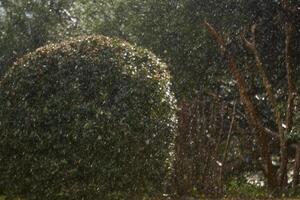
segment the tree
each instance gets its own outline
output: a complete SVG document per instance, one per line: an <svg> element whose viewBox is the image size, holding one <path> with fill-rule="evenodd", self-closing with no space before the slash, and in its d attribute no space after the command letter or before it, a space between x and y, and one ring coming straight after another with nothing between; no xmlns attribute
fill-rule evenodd
<svg viewBox="0 0 300 200"><path fill-rule="evenodd" d="M21 0L12 1L8 0L1 0L0 3L0 45L0 71L4 71L9 66L19 57L23 55L27 52L31 51L43 45L49 41L56 41L64 37L69 34L66 29L72 29L72 27L77 20L69 14L68 10L72 4L72 1L62 0L57 1L49 0L34 1L34 0L25 1Z"/></svg>
<svg viewBox="0 0 300 200"><path fill-rule="evenodd" d="M271 123L275 123L277 128L276 133L268 130L260 114L262 111L258 109L253 100L249 94L248 86L238 68L235 52L231 52L226 46L225 42L221 35L209 23L205 22L205 25L208 31L214 38L220 48L221 52L225 57L228 63L229 69L237 83L237 87L247 115L250 126L255 130L260 149L260 154L262 161L263 171L267 179L269 188L270 190L281 191L286 188L288 183L287 179L288 167L288 146L287 135L291 132L293 125L293 118L295 111L295 102L294 100L297 94L293 73L295 70L293 59L293 39L296 25L297 13L297 5L289 3L288 1L280 1L280 8L285 11L285 15L281 24L284 28L285 38L285 47L283 51L284 53L287 84L285 98L281 100L279 97L280 105L278 102L278 90L274 89L270 81L269 76L265 68L258 50L257 51L256 34L256 23L251 28L250 39L246 38L245 33L242 33L242 39L246 47L254 57L257 73L261 78L265 93L274 116L270 119ZM296 148L293 184L294 188L299 184L299 171L300 165L298 143L291 146ZM279 141L279 154L280 160L279 168L278 170L272 161L272 156L275 152L270 146L270 141L274 138ZM284 110L280 110L280 106L284 103L282 101L286 101Z"/></svg>

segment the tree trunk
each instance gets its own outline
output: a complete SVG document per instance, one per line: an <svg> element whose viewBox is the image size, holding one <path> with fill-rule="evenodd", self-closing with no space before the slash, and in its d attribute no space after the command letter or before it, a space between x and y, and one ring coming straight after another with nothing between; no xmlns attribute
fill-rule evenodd
<svg viewBox="0 0 300 200"><path fill-rule="evenodd" d="M296 187L297 187L299 183L299 179L300 165L300 144L294 144L293 146L295 149L295 161L293 173L293 188L296 189Z"/></svg>

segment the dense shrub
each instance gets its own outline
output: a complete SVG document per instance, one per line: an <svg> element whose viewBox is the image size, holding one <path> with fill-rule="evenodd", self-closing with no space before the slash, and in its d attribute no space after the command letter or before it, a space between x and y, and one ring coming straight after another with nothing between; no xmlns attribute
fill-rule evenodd
<svg viewBox="0 0 300 200"><path fill-rule="evenodd" d="M168 165L169 150L173 140L174 106L172 95L169 90L169 75L166 70L166 66L162 63L152 54L147 51L122 41L101 36L78 37L59 44L52 44L38 49L19 60L6 74L0 85L0 164L0 184L7 195L16 196L26 199L127 199L140 198L140 195L153 195L161 192Z"/></svg>

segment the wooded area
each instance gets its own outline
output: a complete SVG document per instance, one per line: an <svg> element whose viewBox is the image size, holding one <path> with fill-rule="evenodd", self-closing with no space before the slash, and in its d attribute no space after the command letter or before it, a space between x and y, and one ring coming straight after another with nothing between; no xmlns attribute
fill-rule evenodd
<svg viewBox="0 0 300 200"><path fill-rule="evenodd" d="M226 197L242 199L277 197L281 198L300 197L300 99L299 95L300 79L300 0L294 0L115 0L0 0L0 194L7 199L164 199L212 198L217 199Z"/></svg>

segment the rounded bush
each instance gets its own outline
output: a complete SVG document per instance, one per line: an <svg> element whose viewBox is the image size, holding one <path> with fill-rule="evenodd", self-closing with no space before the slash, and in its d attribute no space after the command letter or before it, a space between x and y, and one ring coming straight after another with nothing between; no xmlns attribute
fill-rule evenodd
<svg viewBox="0 0 300 200"><path fill-rule="evenodd" d="M151 53L146 50L136 47L118 39L113 39L102 36L89 36L76 38L57 44L53 44L40 48L20 59L7 72L0 84L0 184L7 196L16 196L26 199L92 199L132 199L147 195L154 195L162 191L162 185L167 171L170 148L174 138L173 126L174 120L174 103L172 94L169 89L170 85L170 78L165 65Z"/></svg>

